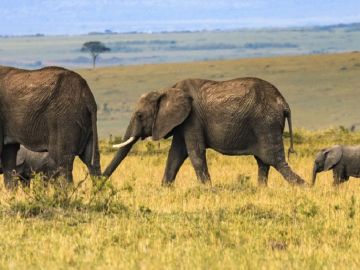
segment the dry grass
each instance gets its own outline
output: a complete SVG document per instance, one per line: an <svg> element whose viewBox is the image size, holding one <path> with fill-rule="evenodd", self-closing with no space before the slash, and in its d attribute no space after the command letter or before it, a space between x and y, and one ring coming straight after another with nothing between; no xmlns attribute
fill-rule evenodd
<svg viewBox="0 0 360 270"><path fill-rule="evenodd" d="M253 157L227 157L208 150L208 160L213 187L203 186L197 182L194 171L187 160L183 165L172 188L160 187L169 142L163 141L158 145L146 141L138 144L115 172L109 182L92 182L86 175L85 166L77 159L74 170L75 187L67 187L58 182L45 186L38 176L33 182L31 189L8 193L0 182L0 269L93 269L121 268L126 269L205 269L209 268L242 269L356 269L360 267L358 252L360 248L359 181L352 179L338 188L333 188L331 172L319 174L315 188L299 188L288 185L277 172L271 169L268 188L257 187L257 166ZM295 127L316 128L341 125L348 126L357 121L360 109L358 97L360 53L347 53L332 55L267 58L225 61L105 68L78 71L88 80L99 104L99 130L104 139L109 133L121 135L128 120L133 104L143 92L168 86L183 78L196 77L223 80L236 77L255 76L269 80L279 88L291 106ZM342 128L322 131L297 130L295 138L297 154L291 157L290 164L295 171L309 181L314 154L323 147L335 144L360 144L360 133L351 133ZM107 153L107 144L102 142L102 168L110 162L113 153ZM103 104L108 102L109 112L103 110Z"/></svg>
<svg viewBox="0 0 360 270"><path fill-rule="evenodd" d="M58 182L46 187L36 177L30 190L7 193L1 184L0 215L0 268L43 269L93 268L100 269L116 268L125 269L250 269L357 269L360 265L358 253L360 240L359 200L358 191L360 183L355 178L338 188L333 188L331 172L319 174L315 188L299 188L288 185L277 172L271 169L268 188L259 188L256 182L256 163L252 157L227 157L208 150L208 160L213 182L212 188L197 183L194 171L187 160L181 169L173 188L160 187L169 142L163 141L160 146L146 141L137 144L131 156L126 158L110 180L104 186L87 178L74 193L72 186L68 190ZM290 159L290 164L300 175L309 181L314 153L321 148L339 142L350 144L360 143L360 134L338 129L319 132L297 130L296 137L298 154ZM85 167L77 160L74 172L77 186L86 174ZM109 163L112 153L102 155L103 166Z"/></svg>

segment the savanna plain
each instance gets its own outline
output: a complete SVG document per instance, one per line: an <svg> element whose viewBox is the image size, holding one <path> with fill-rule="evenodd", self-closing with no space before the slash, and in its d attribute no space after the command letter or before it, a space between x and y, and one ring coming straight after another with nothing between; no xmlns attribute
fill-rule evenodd
<svg viewBox="0 0 360 270"><path fill-rule="evenodd" d="M45 183L36 175L29 189L19 187L15 193L6 191L1 180L0 213L0 269L103 269L107 268L136 269L359 269L360 227L359 180L353 179L336 188L332 186L332 172L320 173L315 187L295 187L288 184L275 170L271 169L267 188L257 186L257 166L253 157L228 157L208 149L207 156L212 182L211 187L199 184L188 159L181 168L173 187L165 188L160 186L170 140L155 142L145 140L138 143L108 181L88 177L86 167L77 159L75 163L74 172L75 184L67 187L61 180ZM96 97L99 107L99 128L101 136L101 162L104 170L114 154L110 144L119 140L131 113L132 107L141 93L168 86L183 78L194 77L222 80L238 77L255 76L268 80L278 87L292 108L296 154L290 156L289 164L295 171L309 182L315 153L322 148L335 144L360 144L360 133L356 132L356 125L359 120L360 52L340 54L282 57L221 61L100 68L94 70L84 69L78 71L88 82ZM289 137L286 131L283 138L288 149ZM351 125L355 126L355 132L348 130Z"/></svg>

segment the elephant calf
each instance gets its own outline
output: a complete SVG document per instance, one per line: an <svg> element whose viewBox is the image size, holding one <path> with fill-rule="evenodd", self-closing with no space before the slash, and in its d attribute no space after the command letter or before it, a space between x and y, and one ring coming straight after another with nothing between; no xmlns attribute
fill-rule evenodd
<svg viewBox="0 0 360 270"><path fill-rule="evenodd" d="M21 145L19 151L17 152L16 165L15 171L17 175L20 179L25 185L29 185L31 177L33 173L42 173L49 178L51 171L49 167L49 152L34 152L28 149ZM1 175L4 172L1 165L0 171Z"/></svg>
<svg viewBox="0 0 360 270"><path fill-rule="evenodd" d="M333 173L334 185L337 185L344 182L348 180L350 176L355 177L360 177L360 146L354 146L334 145L334 146L320 150L316 156L313 169L313 173L312 184L314 185L316 180L316 176L318 172L326 171L332 169Z"/></svg>

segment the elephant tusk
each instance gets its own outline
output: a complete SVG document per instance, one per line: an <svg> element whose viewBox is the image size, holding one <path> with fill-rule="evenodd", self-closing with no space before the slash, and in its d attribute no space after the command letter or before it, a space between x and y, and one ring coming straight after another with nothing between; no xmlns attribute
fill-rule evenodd
<svg viewBox="0 0 360 270"><path fill-rule="evenodd" d="M135 140L135 137L130 137L127 141L123 142L122 143L113 145L113 148L121 148L129 144Z"/></svg>

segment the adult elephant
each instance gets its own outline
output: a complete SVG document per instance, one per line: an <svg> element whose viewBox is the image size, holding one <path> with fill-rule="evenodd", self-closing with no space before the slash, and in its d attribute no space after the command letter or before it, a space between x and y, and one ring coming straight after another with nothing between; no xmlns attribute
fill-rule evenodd
<svg viewBox="0 0 360 270"><path fill-rule="evenodd" d="M72 182L72 170L74 158L77 154L87 166L91 175L100 175L100 159L98 146L96 104L94 97L85 80L78 73L59 67L48 67L37 70L26 70L9 67L0 66L0 143L0 151L6 187L11 188L15 185L11 172L16 169L16 155L21 143L30 150L37 152L49 152L49 166L55 172L66 177L67 181Z"/></svg>
<svg viewBox="0 0 360 270"><path fill-rule="evenodd" d="M124 137L125 142L116 147L121 147L109 165L104 172L104 176L109 177L128 153L132 146L139 138L143 139L150 136L155 140L173 136L172 142L169 152L165 171L162 182L166 185L173 182L180 167L188 156L189 157L199 180L206 182L210 180L206 159L205 148L210 148L227 155L254 155L258 165L258 182L266 185L270 165L279 171L288 182L295 184L304 184L304 180L291 170L286 161L282 137L286 118L288 120L291 142L289 151L293 150L293 144L290 108L278 89L268 82L257 78L239 78L227 81L216 81L197 79L189 79L178 82L171 88L162 91L152 92L141 96Z"/></svg>

